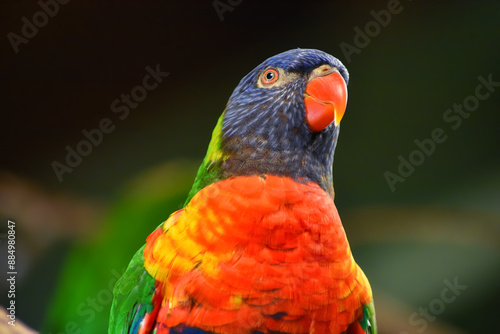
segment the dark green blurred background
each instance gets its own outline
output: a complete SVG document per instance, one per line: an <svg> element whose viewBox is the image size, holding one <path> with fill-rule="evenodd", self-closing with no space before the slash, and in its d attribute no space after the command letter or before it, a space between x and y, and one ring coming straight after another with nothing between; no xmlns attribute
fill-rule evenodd
<svg viewBox="0 0 500 334"><path fill-rule="evenodd" d="M242 77L266 58L292 48L317 48L337 56L350 70L349 100L336 153L334 173L337 204L355 256L372 283L382 333L476 333L495 332L500 290L500 86L454 129L442 118L448 109L474 95L480 76L500 83L500 1L401 1L385 28L375 21L373 12L387 11L396 1L232 1L221 22L213 1L111 1L88 0L59 5L59 12L15 53L6 35L11 32L21 35L22 17L31 18L42 7L35 1L3 1L0 5L0 30L3 34L1 71L0 200L1 233L5 233L7 217L16 221L18 251L17 316L33 328L49 333L72 333L66 325L73 320L82 333L99 332L110 303L102 302L94 319L77 313L78 306L107 286L114 270L121 270L151 230L181 206L210 139L211 132L229 96ZM64 163L67 144L73 148L85 138L81 131L95 129L103 118L110 118L115 127L71 173L64 174L60 183L51 166L54 161ZM428 139L435 128L442 128L447 138L403 181L392 192L383 173L398 173L399 155L406 159L418 148L414 141ZM171 74L122 120L110 109L113 101L142 83L146 66L156 67ZM424 327L409 320L412 314L440 299L445 282L456 279L468 288ZM363 47L355 40L358 28L364 32L367 24L374 29ZM357 52L346 56L339 45L358 43ZM6 305L6 283L2 283L1 305Z"/></svg>

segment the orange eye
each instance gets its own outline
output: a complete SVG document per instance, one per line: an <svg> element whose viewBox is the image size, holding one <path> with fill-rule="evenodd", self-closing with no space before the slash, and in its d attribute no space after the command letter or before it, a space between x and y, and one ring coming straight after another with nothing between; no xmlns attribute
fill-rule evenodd
<svg viewBox="0 0 500 334"><path fill-rule="evenodd" d="M269 69L265 71L262 76L262 83L265 84L271 84L277 81L278 79L278 72L274 69Z"/></svg>

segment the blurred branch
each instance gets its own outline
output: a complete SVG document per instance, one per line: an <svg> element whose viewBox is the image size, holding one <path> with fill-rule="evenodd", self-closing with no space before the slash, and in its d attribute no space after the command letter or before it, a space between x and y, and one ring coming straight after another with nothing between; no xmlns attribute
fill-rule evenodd
<svg viewBox="0 0 500 334"><path fill-rule="evenodd" d="M472 244L486 246L498 250L500 243L500 235L498 231L500 218L498 214L480 211L449 209L433 207L414 206L412 207L369 207L357 209L342 215L342 221L346 229L351 245L356 246L361 244L395 242L423 241L428 242L453 242L461 244Z"/></svg>
<svg viewBox="0 0 500 334"><path fill-rule="evenodd" d="M23 323L20 320L16 319L12 322L13 321L9 318L9 314L4 307L0 307L0 334L37 334L37 332L28 327ZM10 321L14 325L9 324Z"/></svg>
<svg viewBox="0 0 500 334"><path fill-rule="evenodd" d="M381 334L410 333L415 333L415 327L410 326L409 316L413 311L411 306L406 304L403 302L390 297L390 296L379 291L374 291L377 320L378 329ZM425 329L425 334L464 334L464 332L450 324L437 321L433 322L428 322Z"/></svg>
<svg viewBox="0 0 500 334"><path fill-rule="evenodd" d="M66 239L82 239L91 237L97 231L97 227L102 218L105 206L99 203L68 194L60 193L51 193L32 183L10 173L0 171L0 215L10 219L17 220L18 233L23 233L32 243L35 248L44 248L57 240Z"/></svg>

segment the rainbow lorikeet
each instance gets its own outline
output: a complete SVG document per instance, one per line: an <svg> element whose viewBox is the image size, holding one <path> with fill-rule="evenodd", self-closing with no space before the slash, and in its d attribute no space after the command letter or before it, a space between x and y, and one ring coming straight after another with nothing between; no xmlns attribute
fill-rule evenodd
<svg viewBox="0 0 500 334"><path fill-rule="evenodd" d="M115 286L109 333L336 333L377 333L371 288L367 279L354 260L334 202L332 171L334 152L339 132L339 123L346 109L348 72L339 60L319 50L294 49L269 58L244 77L234 91L214 130L207 154L199 170L184 208L174 213L148 237L146 245L137 252L125 273Z"/></svg>

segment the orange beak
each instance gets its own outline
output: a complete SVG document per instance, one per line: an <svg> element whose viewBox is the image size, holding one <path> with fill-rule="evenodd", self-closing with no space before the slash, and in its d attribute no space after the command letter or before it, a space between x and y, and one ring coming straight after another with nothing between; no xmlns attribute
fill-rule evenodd
<svg viewBox="0 0 500 334"><path fill-rule="evenodd" d="M316 132L322 131L333 122L337 127L345 112L347 101L347 89L346 84L342 76L338 72L334 72L325 76L321 76L314 79L306 86L305 100L306 114L306 120L311 131Z"/></svg>

